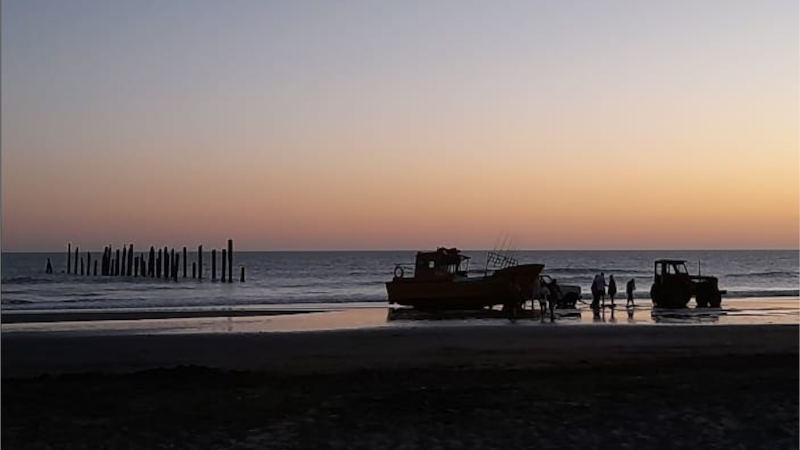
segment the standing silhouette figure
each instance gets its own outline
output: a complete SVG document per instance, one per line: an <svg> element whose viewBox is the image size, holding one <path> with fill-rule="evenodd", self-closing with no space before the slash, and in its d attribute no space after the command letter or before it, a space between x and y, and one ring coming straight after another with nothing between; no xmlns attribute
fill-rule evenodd
<svg viewBox="0 0 800 450"><path fill-rule="evenodd" d="M613 275L609 275L608 293L612 307L615 305L614 300L614 298L617 292L617 288L615 280Z"/></svg>
<svg viewBox="0 0 800 450"><path fill-rule="evenodd" d="M626 286L626 290L627 298L626 307L629 306L635 306L634 303L634 292L636 288L635 284L635 280L632 278L627 282Z"/></svg>

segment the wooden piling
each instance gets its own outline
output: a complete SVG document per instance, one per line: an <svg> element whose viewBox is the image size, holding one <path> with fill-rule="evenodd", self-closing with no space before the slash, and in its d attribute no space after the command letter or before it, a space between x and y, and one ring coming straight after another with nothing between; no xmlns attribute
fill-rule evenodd
<svg viewBox="0 0 800 450"><path fill-rule="evenodd" d="M169 279L170 275L170 270L169 272L171 261L170 262L169 249L165 245L164 250L164 263L162 276L166 279Z"/></svg>
<svg viewBox="0 0 800 450"><path fill-rule="evenodd" d="M228 259L228 271L229 269L228 278L228 282L232 282L233 254L233 240L229 238L227 243L228 245L227 253Z"/></svg>
<svg viewBox="0 0 800 450"><path fill-rule="evenodd" d="M121 276L125 276L126 272L127 252L127 248L128 247L123 244L122 250L122 254L121 265L120 274Z"/></svg>
<svg viewBox="0 0 800 450"><path fill-rule="evenodd" d="M134 251L133 244L129 244L128 255L128 263L127 276L131 276L133 267Z"/></svg>
<svg viewBox="0 0 800 450"><path fill-rule="evenodd" d="M104 276L106 275L106 269L107 259L108 247L104 247L101 262L101 275Z"/></svg>
<svg viewBox="0 0 800 450"><path fill-rule="evenodd" d="M212 249L211 252L211 277L212 281L216 281L216 249Z"/></svg>
<svg viewBox="0 0 800 450"><path fill-rule="evenodd" d="M223 248L221 251L222 257L222 264L221 269L222 267L221 276L221 281L224 282L226 281L226 275L227 254L226 249Z"/></svg>
<svg viewBox="0 0 800 450"><path fill-rule="evenodd" d="M245 282L245 267L243 266L242 265L241 270L240 282Z"/></svg>
<svg viewBox="0 0 800 450"><path fill-rule="evenodd" d="M157 255L154 247L150 246L150 252L141 252L137 255L134 250L134 244L127 244L115 249L110 245L104 247L101 256L93 259L90 251L86 252L85 258L80 256L80 250L78 246L72 247L72 242L67 243L66 273L89 276L126 276L163 278L167 280L171 279L177 281L180 276L182 262L184 279L188 277L188 251L186 246L182 247L183 258L181 262L181 251L167 246L158 249ZM221 250L221 270L219 274L219 280L223 282L232 282L233 260L233 239L228 239L226 248L219 249L211 248L211 281L217 281L217 253ZM197 247L197 259L192 264L192 277L202 281L204 272L204 263L203 244ZM240 278L244 279L244 266Z"/></svg>

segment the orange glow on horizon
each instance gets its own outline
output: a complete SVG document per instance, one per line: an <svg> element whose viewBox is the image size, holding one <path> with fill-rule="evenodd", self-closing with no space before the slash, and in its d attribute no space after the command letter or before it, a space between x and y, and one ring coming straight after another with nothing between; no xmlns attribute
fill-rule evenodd
<svg viewBox="0 0 800 450"><path fill-rule="evenodd" d="M408 8L320 2L314 9L288 3L255 2L225 7L212 3L187 7L172 5L170 15L134 2L93 7L50 2L36 7L13 1L3 14L2 250L7 251L60 250L68 240L89 249L125 242L178 245L234 239L239 249L420 249L442 245L490 249L498 236L509 235L519 249L754 248L799 248L800 206L798 27L796 2L684 5L672 2L622 3L518 2L503 12L487 4L461 5L457 21L451 8L431 1Z"/></svg>

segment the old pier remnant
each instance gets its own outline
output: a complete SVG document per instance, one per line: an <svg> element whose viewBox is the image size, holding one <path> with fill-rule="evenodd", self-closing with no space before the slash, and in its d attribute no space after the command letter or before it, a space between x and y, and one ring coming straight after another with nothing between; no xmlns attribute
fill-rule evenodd
<svg viewBox="0 0 800 450"><path fill-rule="evenodd" d="M151 245L148 251L135 252L134 243L126 243L117 248L112 245L105 245L99 255L92 259L92 251L86 251L82 257L78 244L74 246L68 241L66 252L66 267L61 273L88 276L140 277L177 281L181 276L181 266L184 278L188 278L190 257L186 246L180 247L165 246L161 249ZM221 251L221 268L218 279L223 282L233 282L233 239L228 239L226 248L211 248L211 256L210 279L217 282L218 255ZM191 262L193 279L203 280L205 257L203 251L203 244L199 244L195 261ZM241 265L240 280L244 280L244 267Z"/></svg>

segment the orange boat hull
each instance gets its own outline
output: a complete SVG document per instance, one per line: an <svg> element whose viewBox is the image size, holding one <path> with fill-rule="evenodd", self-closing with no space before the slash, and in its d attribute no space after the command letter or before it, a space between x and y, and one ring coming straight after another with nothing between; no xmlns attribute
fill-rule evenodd
<svg viewBox="0 0 800 450"><path fill-rule="evenodd" d="M539 275L544 266L540 264L526 264L496 271L492 275L478 278L465 278L423 279L396 277L386 285L389 303L416 307L426 309L475 309L497 305L516 305L533 297L533 293L538 289Z"/></svg>

